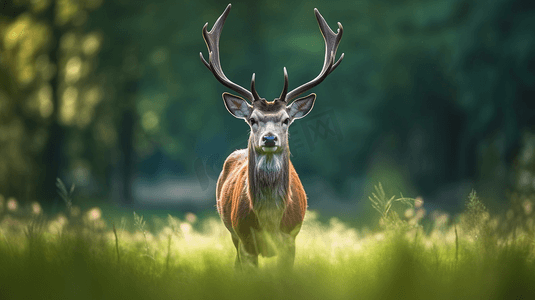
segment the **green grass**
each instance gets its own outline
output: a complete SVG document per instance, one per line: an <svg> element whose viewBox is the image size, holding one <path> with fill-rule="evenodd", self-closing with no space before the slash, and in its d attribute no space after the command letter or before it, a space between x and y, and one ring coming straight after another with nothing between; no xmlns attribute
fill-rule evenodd
<svg viewBox="0 0 535 300"><path fill-rule="evenodd" d="M78 214L67 193L67 214L47 217L35 210L13 207L12 202L1 201L0 222L0 299L349 299L531 299L535 296L534 233L529 230L502 231L500 226L508 220L490 216L475 194L470 194L466 212L453 221L444 214L436 216L431 230L427 231L420 225L424 213L420 202L394 216L393 207L398 201L411 205L413 199L387 197L379 186L371 199L382 218L379 229L371 231L351 228L334 218L327 224L320 222L316 213L309 211L297 241L296 261L292 272L277 270L275 259L261 259L259 270L234 271L235 251L228 232L217 218L196 219L192 214L180 219L169 216L166 220L145 218L138 214L111 225L97 207ZM157 230L150 232L145 228L151 221Z"/></svg>

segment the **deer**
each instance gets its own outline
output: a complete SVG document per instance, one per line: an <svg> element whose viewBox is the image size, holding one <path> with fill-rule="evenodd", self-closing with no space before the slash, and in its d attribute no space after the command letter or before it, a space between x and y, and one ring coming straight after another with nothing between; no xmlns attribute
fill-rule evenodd
<svg viewBox="0 0 535 300"><path fill-rule="evenodd" d="M258 256L267 257L278 256L278 265L284 268L293 268L295 256L295 239L301 228L307 208L307 196L298 175L291 162L288 135L289 126L296 120L305 117L313 108L316 97L314 93L292 101L300 95L321 83L342 61L344 54L335 62L336 53L344 29L339 21L336 35L315 7L314 12L325 42L325 55L322 70L314 79L288 92L288 74L285 66L283 70L284 82L282 93L272 101L260 97L255 88L255 74L253 73L249 90L229 80L222 70L219 54L219 41L223 26L231 9L230 3L214 24L211 30L207 31L208 22L203 26L202 33L210 55L207 62L200 51L201 60L219 82L242 97L225 92L222 95L226 109L234 117L245 120L250 129L247 149L235 150L225 160L216 185L216 207L221 219L231 235L232 240L237 252L235 263L237 269L245 266L258 267Z"/></svg>

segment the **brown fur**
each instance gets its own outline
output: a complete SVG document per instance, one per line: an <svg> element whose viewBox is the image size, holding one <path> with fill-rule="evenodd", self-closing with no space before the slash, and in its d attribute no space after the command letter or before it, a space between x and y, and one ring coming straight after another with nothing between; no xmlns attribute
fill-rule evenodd
<svg viewBox="0 0 535 300"><path fill-rule="evenodd" d="M243 256L249 257L252 264L257 264L257 255L271 256L281 252L287 259L284 263L292 265L295 251L295 238L298 233L306 212L307 202L305 191L295 170L289 159L289 149L285 149L282 154L282 168L274 174L262 174L256 167L256 154L250 142L249 149L235 150L226 160L218 180L216 192L218 211L225 225L232 235L233 241L238 252L237 265L246 258L240 258L240 242L245 251ZM263 236L262 232L266 232L275 239L275 246L280 249L274 249L268 239ZM276 226L269 226L273 222L277 222ZM275 203L279 196L280 196L280 203ZM275 218L280 213L280 219Z"/></svg>
<svg viewBox="0 0 535 300"><path fill-rule="evenodd" d="M280 99L276 99L273 101L265 101L267 100L263 98L259 100L254 102L253 103L253 107L266 113L273 112L277 112L286 108L286 103L279 100Z"/></svg>

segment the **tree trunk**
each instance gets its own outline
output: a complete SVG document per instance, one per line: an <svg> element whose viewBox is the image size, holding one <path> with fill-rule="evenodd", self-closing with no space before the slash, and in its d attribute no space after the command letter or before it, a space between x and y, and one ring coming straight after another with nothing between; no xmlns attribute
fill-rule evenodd
<svg viewBox="0 0 535 300"><path fill-rule="evenodd" d="M133 207L134 202L132 188L134 173L135 154L134 149L134 134L136 119L134 108L135 106L135 96L138 90L139 83L137 79L130 79L125 85L124 99L126 104L123 111L120 125L119 146L121 156L119 160L120 185L119 189L120 193L118 196L121 205Z"/></svg>
<svg viewBox="0 0 535 300"><path fill-rule="evenodd" d="M47 20L51 27L52 31L50 54L50 63L56 67L56 71L50 82L52 89L52 93L53 111L50 117L50 122L48 130L49 134L47 142L43 152L41 164L42 164L40 187L37 191L41 196L39 200L45 203L53 203L55 206L59 200L57 196L55 183L60 174L62 168L65 167L64 161L65 157L63 148L65 136L65 130L59 122L59 112L61 103L59 93L60 75L60 59L61 55L60 51L59 42L62 35L62 31L60 27L55 24L56 1L52 1L51 5L44 14L44 18Z"/></svg>

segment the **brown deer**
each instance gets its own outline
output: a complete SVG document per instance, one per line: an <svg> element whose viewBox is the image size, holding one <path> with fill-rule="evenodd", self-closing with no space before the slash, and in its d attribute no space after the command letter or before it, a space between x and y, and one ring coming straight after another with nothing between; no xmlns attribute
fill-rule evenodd
<svg viewBox="0 0 535 300"><path fill-rule="evenodd" d="M255 74L252 75L251 87L250 91L230 81L225 75L221 67L219 53L219 40L222 29L231 7L230 3L208 33L206 23L203 28L203 36L209 51L208 63L200 52L201 60L205 65L223 85L241 95L251 103L240 97L225 92L222 96L227 110L234 116L245 120L251 128L247 149L235 150L225 161L216 187L217 209L225 225L230 232L237 251L236 266L249 265L258 266L258 254L267 257L279 255L279 266L292 267L295 255L295 239L301 227L307 207L307 198L303 187L290 159L288 140L288 129L294 120L302 118L311 111L316 97L314 93L289 103L293 99L322 82L342 61L344 54L335 62L336 51L343 33L343 27L339 22L337 35L330 29L318 10L314 9L315 15L324 38L326 49L323 68L316 78L288 92L288 74L284 67L284 86L280 97L269 102L259 96L255 88Z"/></svg>

